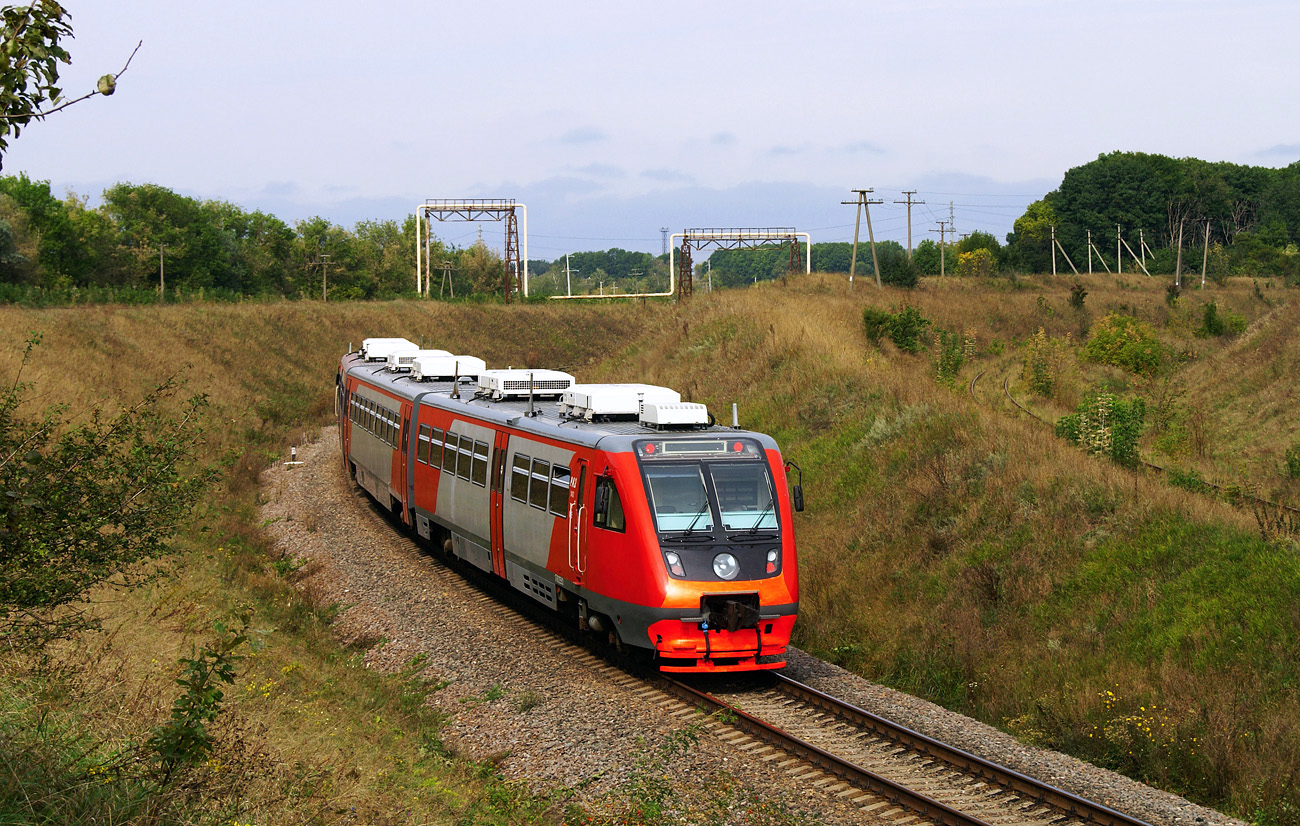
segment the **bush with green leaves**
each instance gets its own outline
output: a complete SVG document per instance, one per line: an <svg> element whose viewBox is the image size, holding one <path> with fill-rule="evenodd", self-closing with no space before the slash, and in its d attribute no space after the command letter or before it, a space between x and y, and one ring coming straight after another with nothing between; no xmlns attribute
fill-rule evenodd
<svg viewBox="0 0 1300 826"><path fill-rule="evenodd" d="M1210 301L1205 304L1202 311L1202 324L1195 332L1195 336L1204 338L1239 335L1245 331L1247 323L1244 315L1230 311L1220 314L1216 301Z"/></svg>
<svg viewBox="0 0 1300 826"><path fill-rule="evenodd" d="M1082 354L1083 360L1114 366L1141 376L1152 377L1159 373L1167 359L1166 349L1158 340L1154 329L1151 325L1132 316L1111 312L1093 326Z"/></svg>
<svg viewBox="0 0 1300 826"><path fill-rule="evenodd" d="M966 338L957 333L941 329L935 333L935 369L938 382L946 386L952 386L955 382L957 376L965 362L967 355Z"/></svg>
<svg viewBox="0 0 1300 826"><path fill-rule="evenodd" d="M186 525L216 469L190 467L204 438L201 418L207 399L199 394L181 402L178 413L166 410L181 388L173 379L164 382L133 405L111 415L98 407L81 411L63 404L28 413L30 385L21 381L23 368L40 337L35 334L27 343L18 375L10 387L0 392L0 570L0 633L38 645L94 626L94 619L84 612L62 610L97 585L111 581L129 585L149 575L138 563L167 554L169 540Z"/></svg>
<svg viewBox="0 0 1300 826"><path fill-rule="evenodd" d="M1285 451L1285 464L1287 476L1292 479L1300 479L1300 441L1298 441Z"/></svg>
<svg viewBox="0 0 1300 826"><path fill-rule="evenodd" d="M923 316L918 309L909 304L900 309L891 312L868 306L863 311L864 328L867 338L878 345L882 337L888 337L902 352L917 353L922 349L924 329L932 323Z"/></svg>
<svg viewBox="0 0 1300 826"><path fill-rule="evenodd" d="M1061 417L1054 426L1056 435L1079 446L1091 455L1105 455L1121 466L1135 468L1139 463L1138 443L1145 416L1145 402L1140 397L1125 401L1110 393L1101 393L1083 402L1074 413Z"/></svg>

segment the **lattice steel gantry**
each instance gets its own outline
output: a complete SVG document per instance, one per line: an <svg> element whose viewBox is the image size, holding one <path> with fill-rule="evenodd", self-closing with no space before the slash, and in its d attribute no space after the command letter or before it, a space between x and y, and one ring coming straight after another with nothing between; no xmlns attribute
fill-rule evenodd
<svg viewBox="0 0 1300 826"><path fill-rule="evenodd" d="M775 243L789 244L790 248L790 261L789 270L792 274L796 265L796 250L801 237L806 247L806 273L811 273L811 245L809 233L796 231L793 227L776 227L772 228L692 228L673 235L673 239L682 238L680 249L681 261L675 272L677 276L677 295L679 300L689 297L693 292L692 250L699 251L710 248L726 250L743 249L755 249ZM670 244L670 271L674 271L673 255L678 249Z"/></svg>
<svg viewBox="0 0 1300 826"><path fill-rule="evenodd" d="M511 199L428 199L416 208L416 293L427 297L430 289L430 270L429 249L432 235L429 223L431 219L440 221L455 220L470 222L482 220L504 221L505 225L505 261L506 273L503 288L504 300L509 303L512 292L518 292L528 297L526 206Z"/></svg>

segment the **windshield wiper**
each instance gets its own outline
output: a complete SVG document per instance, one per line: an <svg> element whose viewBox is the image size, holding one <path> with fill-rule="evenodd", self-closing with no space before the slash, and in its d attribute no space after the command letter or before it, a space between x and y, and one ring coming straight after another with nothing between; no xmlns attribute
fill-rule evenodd
<svg viewBox="0 0 1300 826"><path fill-rule="evenodd" d="M695 515L691 522L680 537L665 537L665 541L685 542L702 541L709 541L710 537L702 535L697 537L692 537L691 535L700 519L704 515L709 512L709 503L706 501Z"/></svg>
<svg viewBox="0 0 1300 826"><path fill-rule="evenodd" d="M769 503L760 515L751 528L747 531L749 535L754 535L758 528L766 517L774 509L775 499L769 499Z"/></svg>

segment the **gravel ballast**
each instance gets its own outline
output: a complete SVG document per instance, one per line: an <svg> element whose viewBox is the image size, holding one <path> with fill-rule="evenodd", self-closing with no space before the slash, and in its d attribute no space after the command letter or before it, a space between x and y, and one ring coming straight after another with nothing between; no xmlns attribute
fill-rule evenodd
<svg viewBox="0 0 1300 826"><path fill-rule="evenodd" d="M446 683L428 701L449 716L443 740L460 755L495 762L503 774L541 792L565 787L594 812L616 813L629 795L643 794L630 781L668 778L679 813L703 812L736 823L750 822L754 806L782 808L815 822L845 824L881 821L840 797L794 779L774 765L724 743L701 726L701 717L639 697L646 687L536 626L480 592L459 586L459 576L430 559L374 513L343 471L336 428L328 428L317 442L298 450L299 466L274 465L263 474L263 517L281 553L303 562L301 587L322 603L343 606L335 624L345 642L373 642L364 657L368 667L395 673L423 654L427 677ZM935 738L1159 826L1178 824L1241 824L1236 820L1062 754L1024 745L1007 734L933 704L872 683L792 648L786 673L793 678Z"/></svg>

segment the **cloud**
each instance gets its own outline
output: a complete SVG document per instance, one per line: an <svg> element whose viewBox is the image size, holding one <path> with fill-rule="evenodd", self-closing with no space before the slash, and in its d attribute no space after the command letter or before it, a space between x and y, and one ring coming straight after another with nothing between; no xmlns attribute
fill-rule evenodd
<svg viewBox="0 0 1300 826"><path fill-rule="evenodd" d="M1278 144L1273 146L1256 151L1254 154L1259 157L1284 157L1288 159L1295 159L1300 158L1300 144Z"/></svg>
<svg viewBox="0 0 1300 826"><path fill-rule="evenodd" d="M806 143L800 146L778 145L771 148L765 153L770 156L786 157L805 154L809 151L809 147Z"/></svg>
<svg viewBox="0 0 1300 826"><path fill-rule="evenodd" d="M601 142L608 140L610 136L603 130L594 126L582 126L568 130L559 137L559 142L564 144L577 145Z"/></svg>
<svg viewBox="0 0 1300 826"><path fill-rule="evenodd" d="M886 154L886 150L877 144L865 140L850 143L842 147L842 151L849 153L867 153L877 155L882 155Z"/></svg>
<svg viewBox="0 0 1300 826"><path fill-rule="evenodd" d="M719 147L727 147L735 145L737 141L736 135L730 131L715 132L709 137L708 142L712 145Z"/></svg>
<svg viewBox="0 0 1300 826"><path fill-rule="evenodd" d="M575 172L593 177L609 179L620 179L627 177L627 171L621 167L616 166L609 164L593 163L588 165L574 169Z"/></svg>
<svg viewBox="0 0 1300 826"><path fill-rule="evenodd" d="M694 182L694 177L681 171L667 168L656 168L644 170L640 173L640 177L651 180L663 183L671 183L688 184Z"/></svg>

